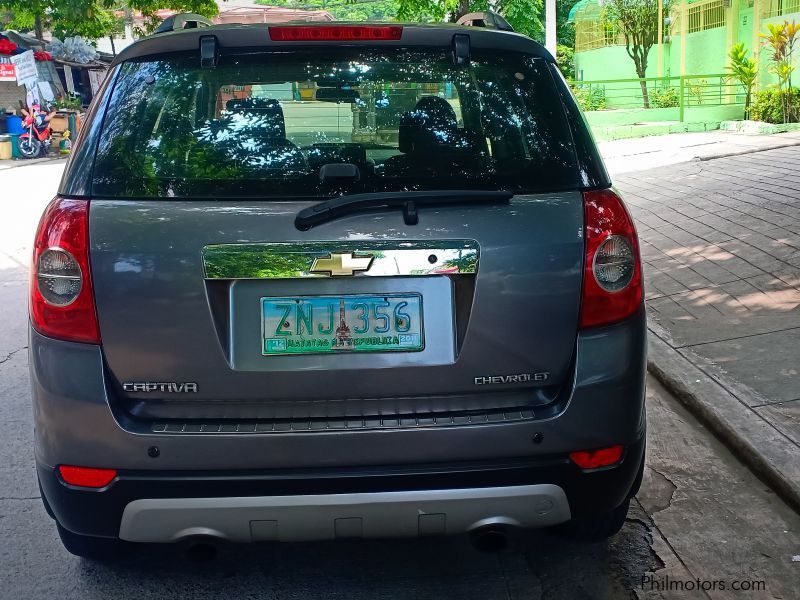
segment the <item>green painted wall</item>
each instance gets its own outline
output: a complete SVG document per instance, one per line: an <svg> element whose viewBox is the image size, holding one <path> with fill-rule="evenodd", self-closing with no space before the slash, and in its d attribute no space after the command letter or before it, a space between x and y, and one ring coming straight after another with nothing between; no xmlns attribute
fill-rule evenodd
<svg viewBox="0 0 800 600"><path fill-rule="evenodd" d="M655 123L679 120L679 108L626 109L593 111L585 113L588 123L593 127L610 127L624 125L634 125L644 123ZM684 122L691 123L719 122L725 120L743 119L744 108L742 104L735 105L698 107L686 107Z"/></svg>
<svg viewBox="0 0 800 600"><path fill-rule="evenodd" d="M581 80L604 79L633 79L637 78L634 64L623 46L613 46L580 53L576 57L576 79ZM641 101L641 93L639 83L628 83L621 84L609 83L601 85L606 91L607 108L627 108L638 105ZM648 77L657 77L657 51L654 47L648 55ZM604 73L601 78L597 73Z"/></svg>
<svg viewBox="0 0 800 600"><path fill-rule="evenodd" d="M581 80L604 79L628 79L637 77L633 60L629 57L624 46L609 46L575 54L576 79ZM648 55L648 68L647 75L655 77L657 73L657 51L655 46Z"/></svg>
<svg viewBox="0 0 800 600"><path fill-rule="evenodd" d="M726 27L719 27L712 29L688 34L686 42L685 75L706 74L717 74L724 73L727 62L726 55ZM680 75L680 58L681 50L679 44L678 47L671 49L670 66L673 75Z"/></svg>
<svg viewBox="0 0 800 600"><path fill-rule="evenodd" d="M575 54L576 78L580 80L628 79L637 77L633 63L623 46L611 46ZM726 28L720 27L714 29L688 34L686 58L686 75L724 73L727 61L726 54ZM680 36L676 36L671 43L664 45L664 76L680 76L681 47L682 43ZM658 77L658 53L657 46L653 46L648 56L647 77Z"/></svg>

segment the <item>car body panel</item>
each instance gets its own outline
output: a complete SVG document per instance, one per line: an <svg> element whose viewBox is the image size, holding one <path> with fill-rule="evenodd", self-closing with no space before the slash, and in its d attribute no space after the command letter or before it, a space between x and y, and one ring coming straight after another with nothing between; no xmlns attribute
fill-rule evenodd
<svg viewBox="0 0 800 600"><path fill-rule="evenodd" d="M400 211L348 215L307 232L297 232L292 223L295 214L309 202L275 201L232 202L92 200L90 212L91 251L97 308L106 362L115 382L176 381L197 383L197 393L175 398L156 393L131 394L143 400L288 402L372 399L372 415L381 408L380 398L406 398L400 411L413 412L421 407L412 398L459 394L495 391L492 386L475 387L475 376L549 373L545 381L517 384L526 387L561 384L568 374L576 336L583 262L582 199L578 192L516 196L509 204L497 206L420 207L420 225L405 226ZM236 281L222 292L229 302L215 302L204 278L202 251L209 244L287 243L292 244L335 242L359 253L379 252L389 244L401 249L404 242L446 243L470 238L481 248L472 295L457 300L468 305L463 345L457 349L451 326L438 333L434 322L445 326L456 300L448 275L417 277L368 276ZM259 298L265 296L417 292L430 289L422 295L430 344L423 352L328 356L261 356L259 341ZM351 414L370 414L369 409L353 407Z"/></svg>

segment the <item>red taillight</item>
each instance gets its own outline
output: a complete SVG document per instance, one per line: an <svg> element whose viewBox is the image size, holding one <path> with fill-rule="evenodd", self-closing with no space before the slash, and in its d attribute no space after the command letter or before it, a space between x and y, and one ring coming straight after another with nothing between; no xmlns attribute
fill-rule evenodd
<svg viewBox="0 0 800 600"><path fill-rule="evenodd" d="M403 26L385 26L381 25L371 26L355 26L345 25L341 26L322 25L318 26L281 26L269 27L269 33L271 41L310 41L373 40L401 40Z"/></svg>
<svg viewBox="0 0 800 600"><path fill-rule="evenodd" d="M642 277L637 234L631 217L619 196L611 190L584 192L585 232L585 254L584 277L580 321L580 327L585 328L614 323L632 315L640 308L643 296Z"/></svg>
<svg viewBox="0 0 800 600"><path fill-rule="evenodd" d="M97 468L62 465L58 467L59 474L65 483L72 485L90 488L102 488L110 484L117 475L117 471L113 469Z"/></svg>
<svg viewBox="0 0 800 600"><path fill-rule="evenodd" d="M618 463L622 458L624 447L620 445L611 446L611 447L588 451L578 451L570 453L570 459L579 467L583 469L593 469L612 465Z"/></svg>
<svg viewBox="0 0 800 600"><path fill-rule="evenodd" d="M95 307L88 255L88 201L62 198L56 198L47 207L41 219L35 238L30 287L30 316L33 327L43 335L64 340L100 344L100 336Z"/></svg>

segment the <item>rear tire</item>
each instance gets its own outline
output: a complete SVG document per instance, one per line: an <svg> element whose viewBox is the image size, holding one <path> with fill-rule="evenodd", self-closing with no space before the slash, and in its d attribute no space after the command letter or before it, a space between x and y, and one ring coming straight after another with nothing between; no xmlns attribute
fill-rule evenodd
<svg viewBox="0 0 800 600"><path fill-rule="evenodd" d="M80 535L67 530L58 523L56 523L59 536L63 545L67 551L76 556L99 562L110 562L122 556L129 548L128 544L121 540L114 538L106 538Z"/></svg>
<svg viewBox="0 0 800 600"><path fill-rule="evenodd" d="M606 513L591 516L575 518L568 522L558 526L557 530L562 536L581 541L587 541L591 542L602 541L616 535L624 525L630 504L630 499L626 499L620 506Z"/></svg>
<svg viewBox="0 0 800 600"><path fill-rule="evenodd" d="M23 157L28 159L35 158L40 154L42 145L40 141L30 137L18 139L18 148L20 153Z"/></svg>

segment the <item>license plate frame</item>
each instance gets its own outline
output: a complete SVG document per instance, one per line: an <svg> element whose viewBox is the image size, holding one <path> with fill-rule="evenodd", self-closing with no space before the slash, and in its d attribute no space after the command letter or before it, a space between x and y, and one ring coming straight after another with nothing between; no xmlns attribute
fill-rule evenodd
<svg viewBox="0 0 800 600"><path fill-rule="evenodd" d="M260 334L262 356L290 356L397 353L422 352L425 348L424 318L422 293L413 292L382 293L262 296L259 300L261 329ZM300 306L301 301L314 305L327 303L329 314L328 324L333 331L327 333L320 330L321 324L313 320L313 307L307 319L303 319L303 324L307 326L310 320L312 330L320 335L313 335L309 338L291 333L278 336L276 326L290 314L284 313L279 320L274 319L274 314L267 316L268 303L284 305L279 310L285 310L288 303ZM348 308L344 303L354 301L363 306L369 301L369 309L358 318L367 324L386 316L388 332L375 332L359 331L347 316ZM339 320L343 309L345 313L345 324L353 344L336 343L344 338L335 322ZM289 323L290 329L296 333L301 329L298 309L294 309L292 316L295 323ZM397 324L407 316L409 322L407 331L395 331ZM379 315L375 309L375 301L387 302L388 306L377 306L388 311ZM340 314L335 316L331 307L334 302L339 305ZM418 328L412 327L415 314ZM408 303L409 299L414 301L413 307ZM350 311L359 309L350 305ZM364 315L368 317L367 321L363 321ZM395 319L394 328L390 322Z"/></svg>

